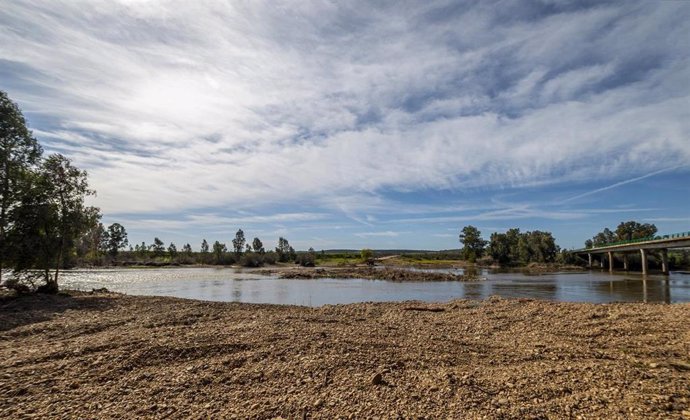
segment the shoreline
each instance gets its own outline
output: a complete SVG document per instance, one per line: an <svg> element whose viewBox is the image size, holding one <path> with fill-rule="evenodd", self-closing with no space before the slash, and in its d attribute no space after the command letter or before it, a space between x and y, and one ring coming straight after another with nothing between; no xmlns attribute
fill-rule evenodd
<svg viewBox="0 0 690 420"><path fill-rule="evenodd" d="M409 302L329 305L318 308L275 305L227 303L101 293L68 292L73 296L36 295L17 298L0 297L0 357L3 367L0 377L0 415L5 418L36 416L44 418L71 417L120 418L124 417L317 418L417 417L436 418L545 418L688 418L690 410L690 304L671 305L632 303L604 304L562 303L524 299L457 300L441 304Z"/></svg>

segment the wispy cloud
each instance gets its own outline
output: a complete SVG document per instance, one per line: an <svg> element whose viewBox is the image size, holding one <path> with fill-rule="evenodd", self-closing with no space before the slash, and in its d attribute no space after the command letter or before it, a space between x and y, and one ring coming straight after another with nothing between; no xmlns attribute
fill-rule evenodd
<svg viewBox="0 0 690 420"><path fill-rule="evenodd" d="M603 183L627 180L566 199L567 203L690 163L690 115L688 109L690 61L690 6L687 2L563 3L481 3L426 2L400 7L395 4L269 1L219 3L211 1L79 1L60 3L28 0L4 4L0 11L0 79L5 90L18 101L47 150L63 152L89 171L92 185L99 193L94 202L109 214L176 214L183 211L204 219L212 208L243 209L262 214L277 207L308 203L316 212L341 215L371 228L378 210L400 205L388 193L449 192L571 185L596 179ZM431 215L445 221L520 219L539 216L549 220L578 219L584 212L533 208L454 210L446 202L437 205L457 214ZM219 214L225 223L250 223L234 216ZM408 204L425 217L423 201Z"/></svg>
<svg viewBox="0 0 690 420"><path fill-rule="evenodd" d="M673 171L678 169L685 165L678 165L680 166L675 166L658 170L644 175L635 177L614 183L610 185L593 190L570 197L562 201L562 203L565 203L573 201L602 192L613 189L632 183L652 177L663 173Z"/></svg>
<svg viewBox="0 0 690 420"><path fill-rule="evenodd" d="M358 237L364 238L369 237L397 237L405 233L410 233L408 232L385 231L380 231L376 232L365 232L355 233L354 235Z"/></svg>

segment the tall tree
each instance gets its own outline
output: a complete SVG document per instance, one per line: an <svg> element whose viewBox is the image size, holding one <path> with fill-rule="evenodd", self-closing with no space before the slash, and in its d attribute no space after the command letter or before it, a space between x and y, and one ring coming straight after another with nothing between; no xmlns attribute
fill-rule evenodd
<svg viewBox="0 0 690 420"><path fill-rule="evenodd" d="M191 245L188 243L184 245L182 250L186 257L191 257L193 252L192 249Z"/></svg>
<svg viewBox="0 0 690 420"><path fill-rule="evenodd" d="M616 227L615 233L618 241L622 241L645 238L654 236L658 230L654 224L641 223L634 221L628 221L626 222L622 222Z"/></svg>
<svg viewBox="0 0 690 420"><path fill-rule="evenodd" d="M235 255L239 258L244 250L244 246L246 241L243 230L239 229L236 233L235 237L232 241L234 251Z"/></svg>
<svg viewBox="0 0 690 420"><path fill-rule="evenodd" d="M117 257L119 250L126 248L129 244L126 230L121 224L117 223L113 223L108 227L107 234L107 246L109 254L114 258Z"/></svg>
<svg viewBox="0 0 690 420"><path fill-rule="evenodd" d="M278 260L281 262L285 262L289 261L294 253L294 249L290 246L288 240L280 236L278 243L278 245L275 249L275 251L278 256Z"/></svg>
<svg viewBox="0 0 690 420"><path fill-rule="evenodd" d="M204 264L208 263L209 262L208 258L209 250L209 245L206 239L203 239L200 250L201 250L200 259L200 261Z"/></svg>
<svg viewBox="0 0 690 420"><path fill-rule="evenodd" d="M265 252L262 241L257 237L255 237L252 243L253 251L260 254L264 254Z"/></svg>
<svg viewBox="0 0 690 420"><path fill-rule="evenodd" d="M155 237L154 240L153 244L151 245L151 249L153 253L154 258L159 257L163 255L165 251L165 247L163 241L161 240L157 237Z"/></svg>
<svg viewBox="0 0 690 420"><path fill-rule="evenodd" d="M463 246L462 250L463 258L468 261L473 262L478 258L482 256L486 242L481 237L481 232L475 227L470 225L463 228L461 234L459 235L459 239Z"/></svg>
<svg viewBox="0 0 690 420"><path fill-rule="evenodd" d="M8 231L12 229L14 222L11 211L16 208L22 200L22 195L27 193L30 178L29 173L38 163L42 153L42 149L27 127L26 122L18 106L9 99L6 92L0 90L0 284L2 280L2 271L9 257L8 252L10 248L8 241Z"/></svg>
<svg viewBox="0 0 690 420"><path fill-rule="evenodd" d="M34 177L30 194L25 195L21 207L21 245L16 248L22 250L22 259L15 264L15 271L25 270L32 267L43 269L46 283L44 290L54 292L58 290L59 271L69 256L78 238L98 224L99 210L94 207L87 207L84 203L85 197L94 193L88 187L87 174L72 165L68 159L58 154L49 156L42 164ZM28 255L26 249L33 249L33 253ZM50 268L54 269L54 274L50 274Z"/></svg>
<svg viewBox="0 0 690 420"><path fill-rule="evenodd" d="M225 244L218 241L215 241L213 245L213 254L215 258L216 263L218 264L222 263L225 252L227 252L227 248Z"/></svg>
<svg viewBox="0 0 690 420"><path fill-rule="evenodd" d="M178 253L177 248L175 244L171 242L168 248L168 251L169 255L171 258L172 259L176 258Z"/></svg>

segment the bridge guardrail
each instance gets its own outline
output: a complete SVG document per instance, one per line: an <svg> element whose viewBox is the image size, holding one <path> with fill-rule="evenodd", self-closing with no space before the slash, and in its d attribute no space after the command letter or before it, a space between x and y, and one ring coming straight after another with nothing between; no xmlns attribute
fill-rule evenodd
<svg viewBox="0 0 690 420"><path fill-rule="evenodd" d="M637 238L629 240L619 241L608 243L590 248L582 248L574 250L573 252L586 252L584 251L614 246L631 244L643 242L647 242L656 240L673 239L678 239L683 238L690 237L690 231L682 232L662 235L652 236L641 238Z"/></svg>

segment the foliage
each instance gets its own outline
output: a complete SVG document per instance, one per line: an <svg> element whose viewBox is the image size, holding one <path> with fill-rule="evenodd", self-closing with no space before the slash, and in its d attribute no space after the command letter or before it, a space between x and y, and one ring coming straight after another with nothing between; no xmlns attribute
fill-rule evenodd
<svg viewBox="0 0 690 420"><path fill-rule="evenodd" d="M150 247L151 252L152 250L153 256L154 258L162 256L165 252L165 247L163 241L161 240L157 237L155 237L153 243Z"/></svg>
<svg viewBox="0 0 690 420"><path fill-rule="evenodd" d="M2 279L2 268L13 259L12 253L16 246L9 241L9 237L20 238L12 233L19 211L15 211L29 191L32 172L40 162L42 149L26 125L25 120L18 106L10 100L5 92L0 91L0 283Z"/></svg>
<svg viewBox="0 0 690 420"><path fill-rule="evenodd" d="M238 259L240 257L243 251L246 240L245 239L244 233L242 229L239 229L236 233L235 237L232 241L234 252Z"/></svg>
<svg viewBox="0 0 690 420"><path fill-rule="evenodd" d="M513 228L504 233L495 232L491 235L488 248L488 251L492 258L501 265L510 265L535 263L544 263L555 262L559 249L555 242L554 238L550 232L536 231L521 233L519 229Z"/></svg>
<svg viewBox="0 0 690 420"><path fill-rule="evenodd" d="M287 262L295 260L296 256L295 250L290 246L288 240L282 237L280 237L278 242L278 246L274 249L278 257L278 261L283 262Z"/></svg>
<svg viewBox="0 0 690 420"><path fill-rule="evenodd" d="M116 257L120 249L126 248L129 244L126 230L120 223L114 223L109 226L104 238L106 240L108 253L113 257Z"/></svg>
<svg viewBox="0 0 690 420"><path fill-rule="evenodd" d="M225 244L218 241L215 241L213 245L213 255L216 263L218 264L222 264L224 260L224 255L227 251L227 248Z"/></svg>
<svg viewBox="0 0 690 420"><path fill-rule="evenodd" d="M605 228L591 239L585 240L585 248L590 248L603 246L615 242L652 237L657 233L657 227L653 224L641 223L634 221L628 221L626 222L621 222L617 227L615 232L610 230L609 228Z"/></svg>
<svg viewBox="0 0 690 420"><path fill-rule="evenodd" d="M481 232L475 227L470 225L463 228L459 238L460 241L463 245L462 251L464 259L470 262L474 262L483 255L485 244L486 246L486 241L481 238Z"/></svg>
<svg viewBox="0 0 690 420"><path fill-rule="evenodd" d="M171 242L168 248L168 253L171 259L175 259L177 257L178 253L177 248L175 244Z"/></svg>
<svg viewBox="0 0 690 420"><path fill-rule="evenodd" d="M262 241L257 237L256 236L253 240L252 245L254 253L258 253L264 255L265 251Z"/></svg>

